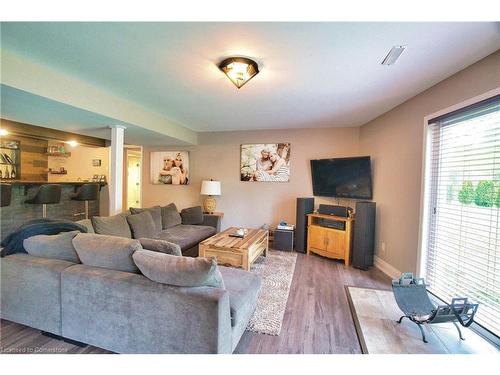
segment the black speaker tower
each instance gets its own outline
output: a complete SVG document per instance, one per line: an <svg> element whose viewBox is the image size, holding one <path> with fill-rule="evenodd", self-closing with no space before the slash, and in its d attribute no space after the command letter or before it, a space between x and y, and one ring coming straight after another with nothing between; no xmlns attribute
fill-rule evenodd
<svg viewBox="0 0 500 375"><path fill-rule="evenodd" d="M366 270L368 267L373 266L374 258L375 232L376 206L375 202L357 202L355 211L354 234L352 257L352 266L358 268Z"/></svg>
<svg viewBox="0 0 500 375"><path fill-rule="evenodd" d="M297 198L296 218L295 239L295 250L298 252L307 253L307 214L313 213L314 209L314 198Z"/></svg>

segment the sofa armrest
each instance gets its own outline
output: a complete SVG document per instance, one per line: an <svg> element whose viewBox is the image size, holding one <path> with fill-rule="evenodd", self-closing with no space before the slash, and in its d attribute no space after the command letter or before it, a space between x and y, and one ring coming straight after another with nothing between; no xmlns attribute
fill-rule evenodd
<svg viewBox="0 0 500 375"><path fill-rule="evenodd" d="M218 214L208 214L204 213L203 216L203 221L201 225L214 227L218 233L220 232L221 228L222 215Z"/></svg>

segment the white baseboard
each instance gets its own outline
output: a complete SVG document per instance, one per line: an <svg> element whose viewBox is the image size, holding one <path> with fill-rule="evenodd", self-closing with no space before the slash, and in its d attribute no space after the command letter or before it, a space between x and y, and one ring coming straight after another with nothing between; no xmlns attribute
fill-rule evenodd
<svg viewBox="0 0 500 375"><path fill-rule="evenodd" d="M374 266L393 279L397 279L401 276L401 272L391 265L377 256L375 254L374 259Z"/></svg>

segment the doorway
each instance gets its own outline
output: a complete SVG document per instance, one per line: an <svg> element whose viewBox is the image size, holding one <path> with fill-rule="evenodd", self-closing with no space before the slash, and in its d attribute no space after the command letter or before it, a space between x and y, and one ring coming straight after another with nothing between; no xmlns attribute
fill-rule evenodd
<svg viewBox="0 0 500 375"><path fill-rule="evenodd" d="M125 149L124 178L124 210L128 209L131 207L142 207L142 180L141 176L142 164L142 147L128 147Z"/></svg>

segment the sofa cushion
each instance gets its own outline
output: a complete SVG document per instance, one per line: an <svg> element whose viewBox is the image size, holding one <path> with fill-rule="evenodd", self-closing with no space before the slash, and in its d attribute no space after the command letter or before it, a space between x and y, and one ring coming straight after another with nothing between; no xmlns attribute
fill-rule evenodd
<svg viewBox="0 0 500 375"><path fill-rule="evenodd" d="M152 280L164 284L189 287L206 286L220 288L224 289L224 282L216 262L214 258L196 258L177 256L146 250L138 250L133 255L133 259L143 275Z"/></svg>
<svg viewBox="0 0 500 375"><path fill-rule="evenodd" d="M156 233L158 233L163 229L162 222L162 214L161 207L159 206L153 206L155 207L147 208L135 208L131 207L130 210L131 214L138 214L147 211L150 213L154 222L156 230Z"/></svg>
<svg viewBox="0 0 500 375"><path fill-rule="evenodd" d="M203 222L203 212L201 206L197 206L193 207L187 208L181 210L181 212L182 224L189 225L201 225Z"/></svg>
<svg viewBox="0 0 500 375"><path fill-rule="evenodd" d="M164 230L178 225L182 223L182 219L174 203L170 203L169 205L162 207L161 206L162 222L162 227Z"/></svg>
<svg viewBox="0 0 500 375"><path fill-rule="evenodd" d="M231 322L233 327L244 320L247 321L256 308L257 297L261 287L261 278L257 275L247 271L229 267L220 266L219 269L222 275L226 289L229 293L230 304Z"/></svg>
<svg viewBox="0 0 500 375"><path fill-rule="evenodd" d="M81 233L73 238L73 244L82 263L86 265L128 272L139 272L132 258L132 254L137 250L142 249L140 241L121 237L111 236L96 234Z"/></svg>
<svg viewBox="0 0 500 375"><path fill-rule="evenodd" d="M142 247L147 250L154 251L171 255L182 256L182 254L180 246L174 243L158 239L144 238L139 238Z"/></svg>
<svg viewBox="0 0 500 375"><path fill-rule="evenodd" d="M144 211L141 213L129 215L126 219L129 225L134 239L143 238L153 238L157 236L158 232L156 231L156 227L150 211Z"/></svg>
<svg viewBox="0 0 500 375"><path fill-rule="evenodd" d="M91 218L92 222L95 232L95 233L105 235L120 236L118 237L132 238L131 231L126 218L129 214L119 214L113 216L105 217L101 217L95 216Z"/></svg>
<svg viewBox="0 0 500 375"><path fill-rule="evenodd" d="M177 226L161 231L157 236L157 238L171 242L175 243L181 247L182 251L186 250L196 245L200 242L209 237L216 234L216 229L212 227L207 226L195 225L177 225Z"/></svg>
<svg viewBox="0 0 500 375"><path fill-rule="evenodd" d="M87 233L95 233L94 227L93 227L91 219L81 219L83 220L76 221L76 223L82 225L87 228Z"/></svg>
<svg viewBox="0 0 500 375"><path fill-rule="evenodd" d="M63 260L75 263L81 263L72 243L73 238L80 232L78 231L71 231L69 232L64 232L54 235L38 235L27 238L24 240L23 245L29 255L45 258Z"/></svg>

